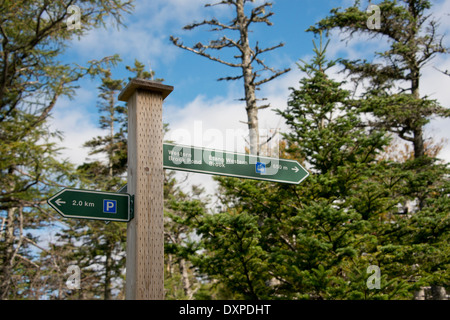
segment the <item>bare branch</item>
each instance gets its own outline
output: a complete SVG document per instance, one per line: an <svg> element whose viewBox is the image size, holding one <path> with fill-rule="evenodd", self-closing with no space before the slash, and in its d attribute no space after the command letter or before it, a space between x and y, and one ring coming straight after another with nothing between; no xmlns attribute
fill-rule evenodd
<svg viewBox="0 0 450 320"><path fill-rule="evenodd" d="M41 267L38 265L34 262L23 256L19 254L16 254L17 257L29 263L35 267L35 268L39 269Z"/></svg>
<svg viewBox="0 0 450 320"><path fill-rule="evenodd" d="M288 68L281 71L279 71L275 73L275 74L268 78L266 78L262 80L255 83L255 86L259 86L276 78L290 71L292 69Z"/></svg>
<svg viewBox="0 0 450 320"><path fill-rule="evenodd" d="M259 23L265 23L269 26L274 25L268 20L274 13L269 11L266 15L265 12L265 8L267 7L271 7L273 3L265 3L253 9L249 18L247 24L248 25L254 22ZM262 15L264 16L259 16Z"/></svg>
<svg viewBox="0 0 450 320"><path fill-rule="evenodd" d="M234 47L238 48L241 52L243 51L243 47L237 42L225 36L218 40L211 40L209 44L210 45L204 45L201 43L196 43L198 44L192 48L196 49L205 50L210 49L219 50L226 47Z"/></svg>
<svg viewBox="0 0 450 320"><path fill-rule="evenodd" d="M231 63L218 58L204 52L204 48L206 48L209 46L204 46L200 43L199 43L193 48L188 47L183 45L183 44L178 42L179 39L172 36L171 35L170 39L173 43L175 45L181 48L205 57L209 59L223 64L231 67L235 67L237 68L242 67L242 64ZM200 50L196 50L196 48L203 48Z"/></svg>
<svg viewBox="0 0 450 320"><path fill-rule="evenodd" d="M275 46L264 49L260 49L257 41L255 48L255 54L256 56L263 53L274 50L276 49L284 46L284 43L281 43Z"/></svg>
<svg viewBox="0 0 450 320"><path fill-rule="evenodd" d="M434 69L440 72L445 75L450 76L450 74L449 70L447 70L443 71L435 67L433 67Z"/></svg>
<svg viewBox="0 0 450 320"><path fill-rule="evenodd" d="M28 242L37 248L45 252L48 252L48 250L39 245L34 241L33 240L28 238L29 237L24 237L24 240Z"/></svg>
<svg viewBox="0 0 450 320"><path fill-rule="evenodd" d="M207 25L214 26L218 28L215 28L211 29L211 31L222 31L226 29L227 30L238 30L238 27L231 25L227 25L220 22L214 18L211 20L205 20L201 22L197 23L193 23L182 28L185 30L191 30L200 26Z"/></svg>
<svg viewBox="0 0 450 320"><path fill-rule="evenodd" d="M183 45L178 38L171 36L170 38L173 44L181 48L225 65L237 68L242 68L242 74L235 76L230 76L219 78L218 81L230 81L243 79L245 89L245 99L240 99L240 101L245 101L248 119L247 124L252 133L250 135L250 152L253 154L258 154L259 140L257 111L269 107L269 105L257 106L257 100L255 92L259 90L258 86L270 81L291 70L289 69L279 71L266 65L263 60L259 58L260 55L284 46L282 43L266 48L260 48L258 41L255 47L250 46L249 34L251 31L248 27L253 23L264 23L271 27L272 23L268 20L274 13L266 9L272 6L272 3L264 1L263 3L251 9L250 13L246 13L245 6L249 2L254 3L254 0L223 0L213 4L208 4L204 7L209 7L222 4L235 7L236 12L234 18L229 22L225 24L220 22L215 18L193 23L184 27L185 30L190 30L205 25L212 26L211 31L236 31L237 34L234 40L224 36L219 39L211 41L207 44L200 42L191 47ZM224 48L233 48L238 49L239 53L233 55L236 63L226 61L222 59L205 52L209 49L214 50L219 50ZM265 71L270 71L265 79L255 82L261 77L260 73L265 73ZM255 62L261 66L261 70L255 71Z"/></svg>
<svg viewBox="0 0 450 320"><path fill-rule="evenodd" d="M251 20L249 20L249 25L252 22L261 23L265 23L269 26L271 26L274 24L267 19L273 15L275 14L272 12L271 12L262 17L256 17Z"/></svg>
<svg viewBox="0 0 450 320"><path fill-rule="evenodd" d="M238 80L243 78L243 75L239 75L241 76L236 76L232 77L230 76L217 79L217 81L233 81Z"/></svg>
<svg viewBox="0 0 450 320"><path fill-rule="evenodd" d="M224 4L229 4L227 5L234 4L233 0L222 0L221 2L212 4L205 4L205 7L210 7L219 5Z"/></svg>
<svg viewBox="0 0 450 320"><path fill-rule="evenodd" d="M19 251L22 245L23 241L23 207L19 207L19 233L18 238L19 236L18 242L14 251L10 259L10 265L12 266L15 260L15 258Z"/></svg>

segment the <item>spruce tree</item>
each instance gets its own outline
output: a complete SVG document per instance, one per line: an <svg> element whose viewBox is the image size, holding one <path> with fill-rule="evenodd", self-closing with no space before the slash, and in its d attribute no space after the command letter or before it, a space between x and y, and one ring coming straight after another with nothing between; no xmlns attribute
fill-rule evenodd
<svg viewBox="0 0 450 320"><path fill-rule="evenodd" d="M426 140L424 127L432 117L446 117L450 116L448 109L442 107L438 102L420 94L420 87L423 69L437 54L448 54L448 49L443 44L443 36L439 34L438 28L439 24L428 12L432 5L431 1L425 0L404 0L400 1L384 0L377 4L380 12L380 27L367 27L371 12L362 9L360 1L355 1L354 5L344 10L338 8L331 10L330 15L307 30L316 33L323 31L338 30L352 37L356 34L363 34L385 41L389 48L384 52L374 52L375 57L374 61L360 60L346 60L342 61L350 76L354 76L358 81L369 80L369 86L366 91L367 103L363 104L363 109L377 118L376 122L370 125L382 126L413 145L415 158L419 158L425 155L424 145Z"/></svg>
<svg viewBox="0 0 450 320"><path fill-rule="evenodd" d="M386 175L396 175L389 167L389 163L377 161L378 155L390 141L383 130L368 130L363 127L361 115L357 107L358 102L352 99L351 92L342 88L345 83L332 80L327 73L338 62L326 60L326 46L322 46L322 37L320 46L313 45L315 56L310 63L304 63L298 66L306 76L300 80L300 89L293 89L288 104L288 110L280 112L292 130L286 136L289 152L302 158L312 173L303 186L299 185L297 193L299 200L297 213L292 220L293 227L297 226L297 242L303 249L304 253L300 253L292 263L292 274L287 275L292 283L300 289L305 297L324 299L350 299L387 298L402 287L397 283L383 283L383 291L370 291L366 285L366 270L369 265L377 265L376 256L377 231L383 228L382 222L385 215L391 213L397 203L388 197L395 191L396 184L387 185L383 180Z"/></svg>
<svg viewBox="0 0 450 320"><path fill-rule="evenodd" d="M391 278L379 259L379 247L386 224L397 209L397 201L391 197L401 188L398 175L402 173L394 164L377 159L391 140L383 130L367 130L362 124L362 117L350 91L343 89L343 83L330 79L328 72L337 62L326 60L326 45L314 46L315 56L310 63L304 62L298 66L304 74L298 89L292 88L287 110L278 112L285 118L290 130L285 136L287 148L281 148L283 158L300 159L312 174L298 186L225 178L217 178L222 189L222 196L226 210L219 214L204 218L199 229L205 251L195 260L200 269L211 278L219 281L238 298L263 299L276 298L299 299L376 299L403 298L407 295L407 281L398 276ZM367 285L368 275L367 270L370 265L381 266L380 290L371 290ZM226 255L226 259L219 259L219 253Z"/></svg>
<svg viewBox="0 0 450 320"><path fill-rule="evenodd" d="M370 13L363 11L359 0L352 6L343 10L339 8L331 10L330 15L308 30L316 33L326 30L338 30L354 36L364 34L384 41L389 48L384 52L376 52L374 60L343 60L343 65L350 76L359 81L368 80L369 85L364 91L359 102L360 111L369 115L368 119L375 119L364 123L369 128L384 128L412 146L414 155L395 165L401 172L399 183L401 187L395 195L399 208L399 214L389 222L392 230L385 232L385 241L396 247L386 246L386 255L391 257L389 262L394 272L418 286L442 286L449 282L442 269L448 266L444 258L449 251L446 241L448 234L448 184L449 170L448 165L426 148L428 139L426 135L425 127L433 118L450 116L450 110L442 106L437 100L421 95L422 71L435 57L450 52L443 44L444 36L439 34L439 23L429 12L433 2L425 0L412 0L396 1L384 0L377 4L380 10L380 27L369 28L366 23ZM419 224L436 227L420 229ZM431 251L436 259L427 259Z"/></svg>
<svg viewBox="0 0 450 320"><path fill-rule="evenodd" d="M0 215L4 229L0 241L0 259L2 267L0 274L0 299L38 297L40 293L35 287L36 282L42 283L41 263L35 252L45 252L45 248L39 245L36 238L30 234L31 229L46 227L55 220L55 215L49 213L44 200L55 191L52 187L72 184L73 180L73 172L71 166L65 161L58 160L58 148L50 140L61 135L50 131L46 122L61 97L74 97L77 81L83 77L96 75L103 68L116 62L117 56L107 57L98 61L91 61L82 66L61 63L60 59L70 39L83 36L88 30L102 26L108 16L120 26L123 13L128 13L132 6L130 1L117 1L112 4L108 1L98 0L87 3L83 1L2 1L0 24L0 149L2 157L0 163L1 186L0 203ZM71 30L67 27L66 21L71 15L69 5L78 5L83 7L80 17L82 22L79 29Z"/></svg>
<svg viewBox="0 0 450 320"><path fill-rule="evenodd" d="M190 259L195 253L198 248L198 242L195 238L195 229L198 225L198 219L203 215L206 210L207 199L203 199L202 195L204 190L194 185L188 193L182 191L177 180L174 177L174 171L165 172L164 195L164 229L165 279L164 284L166 293L165 295L166 299L187 299L185 300L198 299L200 290L204 289L204 285L193 268Z"/></svg>

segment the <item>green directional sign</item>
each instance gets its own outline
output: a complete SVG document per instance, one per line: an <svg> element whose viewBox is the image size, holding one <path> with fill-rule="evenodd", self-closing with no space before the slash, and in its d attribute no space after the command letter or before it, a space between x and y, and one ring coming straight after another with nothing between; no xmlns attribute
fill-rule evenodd
<svg viewBox="0 0 450 320"><path fill-rule="evenodd" d="M132 198L129 194L123 193L118 193L72 189L65 188L50 198L47 202L52 207L60 214L64 217L69 218L75 218L101 220L112 221L129 222L132 218L133 211Z"/></svg>
<svg viewBox="0 0 450 320"><path fill-rule="evenodd" d="M294 184L298 184L308 176L309 172L305 169L295 160L272 158L239 153L220 151L211 149L163 143L163 165L165 169L169 169L209 174L252 179Z"/></svg>

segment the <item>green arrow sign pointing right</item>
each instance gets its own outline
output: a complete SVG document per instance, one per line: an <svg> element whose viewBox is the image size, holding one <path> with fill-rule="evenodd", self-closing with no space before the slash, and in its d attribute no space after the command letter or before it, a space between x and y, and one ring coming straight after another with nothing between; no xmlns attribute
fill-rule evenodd
<svg viewBox="0 0 450 320"><path fill-rule="evenodd" d="M274 158L239 153L220 151L206 148L202 148L163 143L163 165L165 169L170 169L201 173L243 178L294 184L298 184L308 176L309 172L300 165L297 161L293 160Z"/></svg>

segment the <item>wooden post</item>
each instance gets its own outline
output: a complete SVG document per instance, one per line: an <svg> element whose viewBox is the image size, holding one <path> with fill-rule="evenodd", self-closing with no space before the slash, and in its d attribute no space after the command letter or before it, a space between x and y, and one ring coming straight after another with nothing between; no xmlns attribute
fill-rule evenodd
<svg viewBox="0 0 450 320"><path fill-rule="evenodd" d="M163 101L174 88L157 82L141 79L132 79L119 95L119 100L128 102L128 171L127 192L134 196L134 219L128 223L127 232L126 269L126 300L164 300L164 233L163 210L163 137L162 108Z"/></svg>

